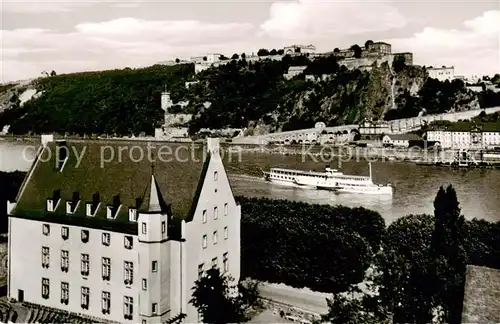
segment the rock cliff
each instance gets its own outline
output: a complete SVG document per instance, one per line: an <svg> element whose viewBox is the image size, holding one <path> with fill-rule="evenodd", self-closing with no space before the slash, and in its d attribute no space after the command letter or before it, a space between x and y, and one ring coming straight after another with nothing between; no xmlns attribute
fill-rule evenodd
<svg viewBox="0 0 500 324"><path fill-rule="evenodd" d="M144 132L151 134L164 122L160 102L161 92L167 88L175 102L181 101L190 102L186 107L178 107L176 113L193 114L189 126L191 133L203 128L217 129L229 127L236 128L247 128L249 132L255 134L312 127L317 122L321 121L329 125L353 124L365 118L376 119L390 119L416 116L424 110L428 113L467 110L477 107L477 95L466 89L461 81L441 82L429 78L424 68L406 65L402 62L386 62L354 70L338 65L334 57L321 58L311 61L305 56L292 57L285 56L282 61L265 60L260 62L232 61L226 64L195 74L193 64L184 64L169 66L158 65L142 69L130 69L57 75L16 84L0 86L0 104L3 110L0 114L0 126L11 125L10 132L23 134L28 132L91 133L102 133L122 135L138 134ZM289 80L284 77L290 67L300 65L308 66L303 73ZM191 82L187 88L185 82ZM210 106L203 105L208 101Z"/></svg>

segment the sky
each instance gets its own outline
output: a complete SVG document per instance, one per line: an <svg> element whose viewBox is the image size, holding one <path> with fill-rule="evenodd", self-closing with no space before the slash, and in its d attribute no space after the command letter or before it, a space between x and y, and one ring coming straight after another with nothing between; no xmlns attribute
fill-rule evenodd
<svg viewBox="0 0 500 324"><path fill-rule="evenodd" d="M202 55L215 52L229 56L235 53L256 53L259 48L281 48L291 44L315 45L318 52L332 51L335 47L346 48L354 44L363 45L366 40L391 42L393 52L413 52L415 65L454 66L456 75L491 75L500 72L500 1L455 1L424 0L416 1L402 0L384 1L362 0L355 1L341 0L234 1L224 0L173 1L95 0L78 1L70 0L0 0L0 61L1 82L38 77L42 72L55 70L58 74L82 71L146 66L171 59Z"/></svg>

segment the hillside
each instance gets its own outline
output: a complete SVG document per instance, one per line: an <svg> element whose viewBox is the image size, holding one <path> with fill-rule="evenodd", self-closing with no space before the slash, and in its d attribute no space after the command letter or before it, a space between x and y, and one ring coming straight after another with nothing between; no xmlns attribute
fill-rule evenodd
<svg viewBox="0 0 500 324"><path fill-rule="evenodd" d="M187 113L195 115L189 125L192 134L201 128L248 128L250 132L264 132L311 127L320 120L331 126L357 122L366 117L376 119L391 119L418 115L424 107L428 114L453 110L457 111L478 108L477 94L467 91L461 80L441 82L428 78L425 69L415 66L407 66L401 61L372 66L371 71L348 70L344 67L339 67L334 56L318 58L311 62L307 56L286 56L280 61L266 60L259 62L248 62L244 59L230 61L225 65L211 68L194 75L194 64L182 64L171 66L157 65L143 69L129 69L58 75L37 79L28 84L4 85L0 87L0 104L4 108L0 116L0 126L11 125L9 132L17 134L51 132L78 134L88 133L128 135L144 132L150 134L164 122L160 102L161 92L168 88L174 102L189 101L185 107L176 106L172 112ZM300 75L287 81L283 76L290 66L307 65L307 69ZM19 99L25 89L37 89L37 96L22 105ZM314 75L318 77L317 81L306 81L303 75ZM183 85L188 81L199 81L188 89ZM207 101L211 102L210 107L202 104ZM322 75L327 76L325 80L320 81Z"/></svg>

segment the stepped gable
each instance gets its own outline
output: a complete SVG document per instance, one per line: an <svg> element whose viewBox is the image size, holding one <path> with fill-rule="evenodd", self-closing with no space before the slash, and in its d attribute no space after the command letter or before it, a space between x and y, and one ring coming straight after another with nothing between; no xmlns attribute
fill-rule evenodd
<svg viewBox="0 0 500 324"><path fill-rule="evenodd" d="M128 142L116 141L66 141L61 143L55 142L48 143L41 154L38 162L33 164L25 184L16 206L11 215L15 217L48 219L59 223L61 216L66 220L86 219L91 223L102 219L108 223L120 223L133 225L136 229L136 224L129 222L128 208L134 208L144 213L155 211L169 212L176 219L190 220L199 195L210 157L203 145L191 143L161 143L132 141ZM56 153L60 145L68 147L69 157L60 170L56 165ZM101 203L94 216L90 217L86 216L86 204L97 200ZM106 210L109 205L121 205L115 219L106 219ZM73 214L66 215L66 202L80 201ZM53 212L47 211L47 198L56 200L61 197Z"/></svg>

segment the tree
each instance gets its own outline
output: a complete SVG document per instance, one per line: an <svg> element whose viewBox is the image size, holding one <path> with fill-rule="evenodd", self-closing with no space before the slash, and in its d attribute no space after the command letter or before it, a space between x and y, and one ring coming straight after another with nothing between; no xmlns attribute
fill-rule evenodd
<svg viewBox="0 0 500 324"><path fill-rule="evenodd" d="M441 187L438 192L434 201L435 228L433 233L430 251L430 255L433 260L432 269L434 280L430 282L433 288L437 305L442 307L443 311L443 320L448 323L457 324L461 323L461 316L463 300L463 290L465 279L466 262L467 258L465 248L465 221L464 217L461 213L456 193L451 185L445 189Z"/></svg>
<svg viewBox="0 0 500 324"><path fill-rule="evenodd" d="M246 320L242 304L238 297L231 296L235 287L229 287L228 282L228 278L220 273L219 269L213 268L207 271L201 278L196 281L190 302L193 306L197 308L202 317L203 323L223 324L232 323L239 323Z"/></svg>
<svg viewBox="0 0 500 324"><path fill-rule="evenodd" d="M236 60L240 59L239 58L239 55L236 53L234 53L231 58L231 59Z"/></svg>
<svg viewBox="0 0 500 324"><path fill-rule="evenodd" d="M276 49L272 49L270 52L270 55L277 55L277 50Z"/></svg>
<svg viewBox="0 0 500 324"><path fill-rule="evenodd" d="M245 53L241 53L240 57L242 58L240 59L245 59L246 58L246 54Z"/></svg>
<svg viewBox="0 0 500 324"><path fill-rule="evenodd" d="M396 56L395 56L393 61L392 63L392 67L394 71L394 72L398 73L402 71L403 71L406 66L405 60L406 61L405 57L402 55L398 55Z"/></svg>
<svg viewBox="0 0 500 324"><path fill-rule="evenodd" d="M178 59L177 57L175 60L176 63L179 63L180 61L179 57Z"/></svg>
<svg viewBox="0 0 500 324"><path fill-rule="evenodd" d="M491 82L494 84L500 84L500 74L496 73L498 74L496 74L491 78Z"/></svg>
<svg viewBox="0 0 500 324"><path fill-rule="evenodd" d="M207 57L205 56L201 59L203 59L203 61L207 61Z"/></svg>
<svg viewBox="0 0 500 324"><path fill-rule="evenodd" d="M50 76L56 76L57 74L55 70L52 70L50 74Z"/></svg>
<svg viewBox="0 0 500 324"><path fill-rule="evenodd" d="M279 49L278 51L277 49L277 54L279 55L283 55L284 54L284 50L283 49Z"/></svg>
<svg viewBox="0 0 500 324"><path fill-rule="evenodd" d="M338 48L336 48L332 51L335 53L339 53L340 51L340 49Z"/></svg>
<svg viewBox="0 0 500 324"><path fill-rule="evenodd" d="M267 56L269 55L269 51L266 49L259 49L257 53L258 56Z"/></svg>
<svg viewBox="0 0 500 324"><path fill-rule="evenodd" d="M328 313L321 316L321 323L325 322L333 324L356 324L360 323L367 324L375 324L388 323L386 313L371 312L363 300L357 299L348 294L335 294L332 299L327 299Z"/></svg>
<svg viewBox="0 0 500 324"><path fill-rule="evenodd" d="M350 48L354 53L354 57L357 58L361 58L362 52L362 50L360 46L356 44L352 45Z"/></svg>
<svg viewBox="0 0 500 324"><path fill-rule="evenodd" d="M409 215L398 219L389 226L383 244L383 248L375 260L376 267L379 271L374 281L378 285L381 303L392 313L394 323L414 323L423 324L432 322L432 292L428 284L431 278L429 250L434 226L433 216L424 214L422 215Z"/></svg>
<svg viewBox="0 0 500 324"><path fill-rule="evenodd" d="M374 42L371 40L367 40L365 43L365 49L368 49Z"/></svg>
<svg viewBox="0 0 500 324"><path fill-rule="evenodd" d="M294 50L295 53L300 53L301 52L301 48L300 47L296 47Z"/></svg>

